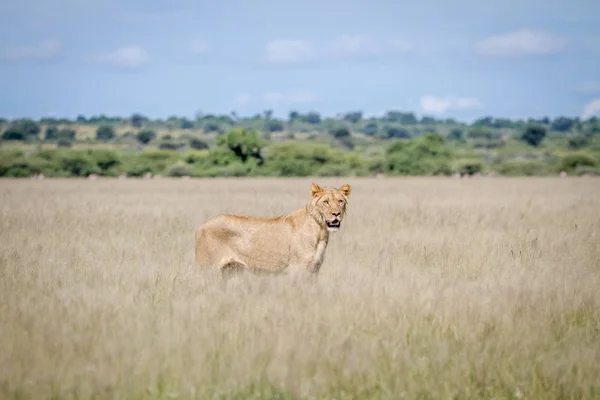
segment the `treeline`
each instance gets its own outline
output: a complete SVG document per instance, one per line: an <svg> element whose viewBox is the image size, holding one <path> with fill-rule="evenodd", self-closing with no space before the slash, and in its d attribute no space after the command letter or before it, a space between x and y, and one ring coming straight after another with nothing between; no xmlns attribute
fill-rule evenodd
<svg viewBox="0 0 600 400"><path fill-rule="evenodd" d="M450 118L440 119L430 116L417 117L414 113L392 110L387 112L381 117L364 117L361 111L342 113L334 117L323 117L320 113L313 111L305 113L291 111L286 119L274 118L272 110L267 110L260 114L248 117L240 117L233 111L228 115L219 115L198 113L194 119L172 116L166 119L152 119L137 113L127 117L111 117L103 115L87 117L81 115L73 120L62 118L42 118L38 120L26 119L9 121L0 117L0 129L5 130L3 140L23 140L42 134L41 126L46 126L45 138L64 136L68 137L73 130L70 126L101 126L104 131L98 138L111 138L111 129L126 126L137 128L198 131L205 133L213 133L222 134L232 128L241 127L270 133L287 131L294 132L328 132L340 125L346 126L354 132L373 137L388 138L406 138L425 133L435 133L436 129L446 130L451 127L457 130L477 127L489 131L485 133L493 136L495 131L524 129L528 125L543 126L546 130L560 133L583 132L589 129L598 133L600 126L595 116L584 122L580 118L563 116L552 119L547 117L538 119L516 120L488 116L478 119L471 124L462 123ZM62 126L62 132L58 132L58 126Z"/></svg>
<svg viewBox="0 0 600 400"><path fill-rule="evenodd" d="M262 114L240 119L235 113L220 116L198 114L194 120L172 116L165 120L152 120L137 113L127 118L101 116L88 118L81 116L74 120L44 118L40 120L22 119L9 121L0 119L0 177L26 177L38 174L60 177L99 175L108 176L138 176L151 175L204 177L233 176L366 176L377 174L396 175L438 175L491 173L503 175L553 175L563 172L574 175L600 175L600 121L594 117L584 121L578 118L562 117L522 121L485 117L468 124L449 119L441 120L426 116L418 118L411 112L390 111L380 118L364 118L362 112L352 112L326 118L315 112L301 113L292 111L286 120L276 119L268 109Z"/></svg>

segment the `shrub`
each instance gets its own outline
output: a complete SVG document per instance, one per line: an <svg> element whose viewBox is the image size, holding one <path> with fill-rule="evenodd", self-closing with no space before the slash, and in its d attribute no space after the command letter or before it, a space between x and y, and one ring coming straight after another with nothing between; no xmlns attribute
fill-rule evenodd
<svg viewBox="0 0 600 400"><path fill-rule="evenodd" d="M367 135L372 136L376 135L378 132L378 126L377 122L373 121L371 121L366 123L362 130L363 133Z"/></svg>
<svg viewBox="0 0 600 400"><path fill-rule="evenodd" d="M530 125L526 127L520 138L523 142L524 141L531 146L538 146L545 137L547 132L546 128L544 126L537 124L533 125Z"/></svg>
<svg viewBox="0 0 600 400"><path fill-rule="evenodd" d="M535 160L513 159L515 160L509 160L502 163L497 167L497 172L502 175L511 176L540 176L547 175L552 171L549 165L543 162Z"/></svg>
<svg viewBox="0 0 600 400"><path fill-rule="evenodd" d="M321 167L316 171L315 175L318 176L325 177L344 176L349 174L349 170L347 165L341 164L326 164Z"/></svg>
<svg viewBox="0 0 600 400"><path fill-rule="evenodd" d="M463 141L464 139L464 134L462 130L458 128L454 128L449 132L448 137L448 139L458 141Z"/></svg>
<svg viewBox="0 0 600 400"><path fill-rule="evenodd" d="M453 168L453 172L458 173L462 175L473 175L482 172L483 168L483 162L478 159L463 159L457 161Z"/></svg>
<svg viewBox="0 0 600 400"><path fill-rule="evenodd" d="M333 128L329 131L330 135L337 139L340 139L350 137L351 135L349 128L345 126L338 126L334 128Z"/></svg>
<svg viewBox="0 0 600 400"><path fill-rule="evenodd" d="M152 130L148 129L144 129L137 133L136 138L139 142L143 144L147 144L156 138L156 133Z"/></svg>
<svg viewBox="0 0 600 400"><path fill-rule="evenodd" d="M342 151L338 149L333 149L321 144L308 144L304 143L300 144L286 142L288 143L278 143L270 146L268 149L267 161L265 165L273 174L281 176L307 176L315 174L317 170L326 164L344 164L345 159Z"/></svg>
<svg viewBox="0 0 600 400"><path fill-rule="evenodd" d="M581 149L589 145L589 140L586 136L580 135L576 135L578 136L573 136L569 138L567 142L568 146L569 149L573 149L576 150Z"/></svg>
<svg viewBox="0 0 600 400"><path fill-rule="evenodd" d="M57 140L56 144L58 148L68 148L72 147L72 142L70 139L66 138L61 138Z"/></svg>
<svg viewBox="0 0 600 400"><path fill-rule="evenodd" d="M102 171L103 176L107 171L114 170L122 164L120 156L116 151L105 149L90 149L87 151L91 158ZM114 171L111 175L115 175Z"/></svg>
<svg viewBox="0 0 600 400"><path fill-rule="evenodd" d="M183 147L182 144L176 141L172 140L166 140L162 142L161 142L158 147L161 150L177 150L182 147Z"/></svg>
<svg viewBox="0 0 600 400"><path fill-rule="evenodd" d="M96 133L96 139L100 141L108 141L114 138L115 135L113 127L109 125L102 125L97 128Z"/></svg>
<svg viewBox="0 0 600 400"><path fill-rule="evenodd" d="M575 173L577 176L581 176L585 174L589 175L600 176L600 168L596 167L586 166L579 166L575 169Z"/></svg>
<svg viewBox="0 0 600 400"><path fill-rule="evenodd" d="M180 160L166 167L164 171L164 175L171 177L193 176L194 172L194 167L191 165L181 160Z"/></svg>
<svg viewBox="0 0 600 400"><path fill-rule="evenodd" d="M197 150L209 149L209 145L204 141L200 139L196 138L191 138L189 142L190 147Z"/></svg>
<svg viewBox="0 0 600 400"><path fill-rule="evenodd" d="M407 139L411 138L411 135L409 131L405 128L401 126L391 125L386 125L383 129L384 134L382 135L386 138L391 139L395 138L398 139Z"/></svg>
<svg viewBox="0 0 600 400"><path fill-rule="evenodd" d="M25 132L21 129L17 127L9 127L2 135L2 140L13 141L23 141L27 139L27 136Z"/></svg>
<svg viewBox="0 0 600 400"><path fill-rule="evenodd" d="M175 152L162 150L149 150L135 155L125 160L123 167L122 166L123 171L132 176L142 176L148 172L155 174L161 172L169 165L180 159L179 154Z"/></svg>
<svg viewBox="0 0 600 400"><path fill-rule="evenodd" d="M101 172L99 168L92 158L87 152L76 150L65 150L60 152L59 164L60 170L72 176L87 176L91 174L97 174Z"/></svg>
<svg viewBox="0 0 600 400"><path fill-rule="evenodd" d="M559 165L560 171L564 171L570 173L574 172L577 168L584 167L596 167L596 161L592 157L587 154L583 153L575 153L573 154L569 154L561 158Z"/></svg>
<svg viewBox="0 0 600 400"><path fill-rule="evenodd" d="M387 149L386 154L384 168L385 172L398 175L448 175L452 172L449 166L451 155L445 144L444 138L438 134L425 134L425 135L405 141L400 140L395 142Z"/></svg>

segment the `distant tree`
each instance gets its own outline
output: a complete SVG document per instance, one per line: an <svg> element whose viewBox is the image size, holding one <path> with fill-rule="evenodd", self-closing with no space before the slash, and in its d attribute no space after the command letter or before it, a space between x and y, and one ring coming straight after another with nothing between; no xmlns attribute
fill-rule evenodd
<svg viewBox="0 0 600 400"><path fill-rule="evenodd" d="M415 115L411 112L403 112L395 110L391 110L385 113L384 120L390 122L394 122L405 125L413 125L418 123L418 120Z"/></svg>
<svg viewBox="0 0 600 400"><path fill-rule="evenodd" d="M315 112L308 112L304 117L305 122L315 125L321 123L321 117L319 113Z"/></svg>
<svg viewBox="0 0 600 400"><path fill-rule="evenodd" d="M271 119L273 114L273 110L269 109L263 112L264 118L268 120L269 119Z"/></svg>
<svg viewBox="0 0 600 400"><path fill-rule="evenodd" d="M244 163L251 157L255 159L258 165L261 165L264 161L261 152L262 148L266 145L265 141L259 137L257 131L243 128L235 128L230 130L223 135L219 137L217 142L219 146L222 146L227 148L234 153L236 157Z"/></svg>
<svg viewBox="0 0 600 400"><path fill-rule="evenodd" d="M532 146L538 146L545 137L546 135L546 128L538 124L532 124L527 126L522 134L520 139L525 142Z"/></svg>
<svg viewBox="0 0 600 400"><path fill-rule="evenodd" d="M502 118L498 118L500 119L495 119L492 124L494 128L501 128L499 129L506 128L512 128L514 125L513 121L509 120L511 119Z"/></svg>
<svg viewBox="0 0 600 400"><path fill-rule="evenodd" d="M493 131L485 125L481 124L477 125L475 125L468 130L467 136L472 139L492 139L494 135L493 136Z"/></svg>
<svg viewBox="0 0 600 400"><path fill-rule="evenodd" d="M80 115L77 116L76 122L80 124L86 124L88 122L85 116L80 114Z"/></svg>
<svg viewBox="0 0 600 400"><path fill-rule="evenodd" d="M193 122L185 118L183 118L180 123L180 128L183 129L193 129L194 127L194 126Z"/></svg>
<svg viewBox="0 0 600 400"><path fill-rule="evenodd" d="M553 120L551 124L551 129L557 131L562 132L566 132L571 130L576 123L576 120L570 118L564 117L559 117Z"/></svg>
<svg viewBox="0 0 600 400"><path fill-rule="evenodd" d="M463 131L459 128L454 128L449 132L448 137L451 140L460 141L464 140L464 135Z"/></svg>
<svg viewBox="0 0 600 400"><path fill-rule="evenodd" d="M57 126L51 125L52 126L47 126L45 130L45 137L44 135L45 140L53 140L57 138L59 130Z"/></svg>
<svg viewBox="0 0 600 400"><path fill-rule="evenodd" d="M486 127L490 128L494 126L494 121L493 117L489 116L485 116L487 117L480 118L474 121L475 122L471 125L474 127Z"/></svg>
<svg viewBox="0 0 600 400"><path fill-rule="evenodd" d="M64 128L57 132L56 137L59 139L65 139L74 140L76 136L76 132L74 129L70 128Z"/></svg>
<svg viewBox="0 0 600 400"><path fill-rule="evenodd" d="M427 116L423 116L421 119L421 123L425 125L434 125L438 122L437 121L434 117Z"/></svg>
<svg viewBox="0 0 600 400"><path fill-rule="evenodd" d="M344 126L336 126L329 131L330 135L337 139L339 139L352 136L351 135L351 133L348 127Z"/></svg>
<svg viewBox="0 0 600 400"><path fill-rule="evenodd" d="M391 139L395 138L396 139L407 139L411 138L411 135L409 131L405 128L401 126L393 125L388 125L384 126L384 132L385 138Z"/></svg>
<svg viewBox="0 0 600 400"><path fill-rule="evenodd" d="M202 128L206 133L215 132L222 132L222 130L219 124L216 120L208 120L203 123Z"/></svg>
<svg viewBox="0 0 600 400"><path fill-rule="evenodd" d="M2 135L2 140L13 141L23 141L27 139L27 136L23 130L17 127L9 127Z"/></svg>
<svg viewBox="0 0 600 400"><path fill-rule="evenodd" d="M156 138L156 133L152 130L148 129L144 129L137 133L136 138L139 142L143 144L147 144Z"/></svg>
<svg viewBox="0 0 600 400"><path fill-rule="evenodd" d="M130 118L130 122L132 126L137 128L141 128L144 123L147 122L148 119L142 115L138 113L134 113Z"/></svg>
<svg viewBox="0 0 600 400"><path fill-rule="evenodd" d="M284 124L279 120L274 119L270 119L265 121L265 130L268 132L279 132L284 130Z"/></svg>
<svg viewBox="0 0 600 400"><path fill-rule="evenodd" d="M350 112L345 114L343 117L344 120L355 124L360 122L362 119L362 112L360 111L353 111L355 112Z"/></svg>
<svg viewBox="0 0 600 400"><path fill-rule="evenodd" d="M379 129L378 124L376 121L370 121L365 124L365 125L362 130L363 133L370 136L373 136L377 134Z"/></svg>
<svg viewBox="0 0 600 400"><path fill-rule="evenodd" d="M297 111L291 111L289 114L289 121L290 123L295 121L295 120L299 119L300 115Z"/></svg>
<svg viewBox="0 0 600 400"><path fill-rule="evenodd" d="M67 138L61 138L57 140L56 145L59 148L68 148L72 147L72 141Z"/></svg>
<svg viewBox="0 0 600 400"><path fill-rule="evenodd" d="M200 150L209 149L209 145L204 141L198 138L191 138L189 143L190 147L196 150Z"/></svg>
<svg viewBox="0 0 600 400"><path fill-rule="evenodd" d="M114 130L112 126L108 125L101 125L97 128L96 133L96 139L102 141L108 141L114 138L115 136Z"/></svg>
<svg viewBox="0 0 600 400"><path fill-rule="evenodd" d="M173 140L168 139L170 140L164 140L157 146L161 150L176 150L183 146L181 146L181 144Z"/></svg>
<svg viewBox="0 0 600 400"><path fill-rule="evenodd" d="M37 137L41 131L40 125L34 121L30 119L20 119L22 120L13 121L10 126L20 131L28 138Z"/></svg>
<svg viewBox="0 0 600 400"><path fill-rule="evenodd" d="M575 150L580 149L585 147L589 144L589 140L587 136L583 135L575 135L577 136L573 136L568 139L568 147Z"/></svg>

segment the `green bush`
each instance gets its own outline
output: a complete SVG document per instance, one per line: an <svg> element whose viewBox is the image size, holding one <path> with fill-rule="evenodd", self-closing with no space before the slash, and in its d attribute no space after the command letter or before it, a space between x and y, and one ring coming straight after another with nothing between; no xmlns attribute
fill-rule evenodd
<svg viewBox="0 0 600 400"><path fill-rule="evenodd" d="M586 166L577 166L575 170L575 175L580 176L584 175L585 174L597 176L600 176L600 168L596 167Z"/></svg>
<svg viewBox="0 0 600 400"><path fill-rule="evenodd" d="M100 141L108 141L114 138L115 136L114 130L112 126L108 125L101 125L97 128L96 133L96 139Z"/></svg>
<svg viewBox="0 0 600 400"><path fill-rule="evenodd" d="M106 170L114 167L120 165L121 161L119 154L115 151L106 149L88 149L87 152L96 163L101 169Z"/></svg>
<svg viewBox="0 0 600 400"><path fill-rule="evenodd" d="M200 139L196 138L191 138L189 142L190 147L197 150L209 149L209 145L204 141Z"/></svg>
<svg viewBox="0 0 600 400"><path fill-rule="evenodd" d="M499 174L509 176L543 176L551 173L551 169L548 164L540 161L534 160L515 159L502 162L496 169Z"/></svg>
<svg viewBox="0 0 600 400"><path fill-rule="evenodd" d="M70 139L66 138L61 138L57 140L56 144L58 148L68 148L72 147L72 142Z"/></svg>
<svg viewBox="0 0 600 400"><path fill-rule="evenodd" d="M481 173L483 170L483 162L478 159L461 159L455 162L453 169L453 173L458 173L462 175L473 175L477 173Z"/></svg>
<svg viewBox="0 0 600 400"><path fill-rule="evenodd" d="M574 154L569 154L561 158L559 165L560 171L564 171L568 173L573 173L577 168L584 167L595 167L597 163L590 155L583 153L572 153Z"/></svg>
<svg viewBox="0 0 600 400"><path fill-rule="evenodd" d="M182 160L179 160L174 163L166 167L164 171L164 175L171 177L177 177L190 176L194 175L194 167Z"/></svg>
<svg viewBox="0 0 600 400"><path fill-rule="evenodd" d="M307 176L316 174L316 171L326 164L345 164L344 152L338 149L333 149L323 144L293 143L279 143L271 145L267 150L265 168L275 175L282 176Z"/></svg>
<svg viewBox="0 0 600 400"><path fill-rule="evenodd" d="M169 165L180 159L179 153L165 150L149 150L134 155L125 160L122 169L127 175L136 176L142 176L149 172L153 174L156 174L160 173Z"/></svg>
<svg viewBox="0 0 600 400"><path fill-rule="evenodd" d="M136 138L139 142L143 144L147 144L156 138L156 133L152 130L148 129L144 129L137 133Z"/></svg>
<svg viewBox="0 0 600 400"><path fill-rule="evenodd" d="M2 135L2 140L11 141L23 141L27 139L27 136L25 132L21 129L17 127L10 127L4 131Z"/></svg>
<svg viewBox="0 0 600 400"><path fill-rule="evenodd" d="M400 140L396 141L387 149L385 158L384 171L389 174L396 175L447 175L451 174L450 164L451 156L450 152L445 144L444 138L438 134L427 134L408 140Z"/></svg>

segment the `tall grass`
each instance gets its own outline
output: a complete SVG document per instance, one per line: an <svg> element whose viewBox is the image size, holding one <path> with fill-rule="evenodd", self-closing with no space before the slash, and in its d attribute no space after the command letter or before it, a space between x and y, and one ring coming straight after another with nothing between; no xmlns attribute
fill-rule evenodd
<svg viewBox="0 0 600 400"><path fill-rule="evenodd" d="M600 190L597 179L514 178L467 180L416 178L412 179L318 179L319 185L353 184L348 213L340 232L332 236L317 286L303 288L290 285L285 277L240 277L222 290L212 275L199 272L193 265L194 228L207 218L220 213L279 215L301 206L308 200L311 179L181 180L137 181L101 180L0 180L0 398L44 399L105 398L211 398L436 399L440 398L551 399L600 397Z"/></svg>

